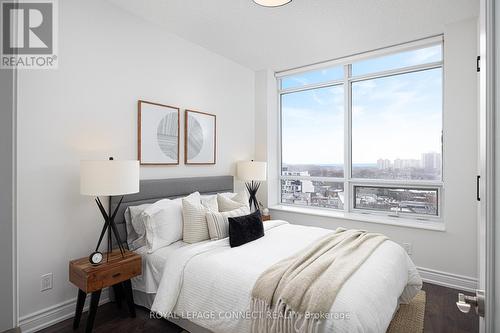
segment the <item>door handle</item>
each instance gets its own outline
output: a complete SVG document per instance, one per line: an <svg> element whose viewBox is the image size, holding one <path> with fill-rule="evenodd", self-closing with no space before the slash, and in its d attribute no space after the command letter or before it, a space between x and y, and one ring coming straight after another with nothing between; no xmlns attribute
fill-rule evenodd
<svg viewBox="0 0 500 333"><path fill-rule="evenodd" d="M484 295L484 291L480 290L476 290L476 296L469 296L462 293L458 293L458 300L456 304L459 310L464 313L468 313L473 306L476 312L479 316L484 317L485 302Z"/></svg>
<svg viewBox="0 0 500 333"><path fill-rule="evenodd" d="M480 175L477 175L476 182L476 197L477 201L481 201L480 194Z"/></svg>
<svg viewBox="0 0 500 333"><path fill-rule="evenodd" d="M460 293L458 295L458 300L456 303L457 306L460 311L464 313L468 313L470 310L472 302L473 304L477 304L475 297L470 296L465 296L464 294Z"/></svg>

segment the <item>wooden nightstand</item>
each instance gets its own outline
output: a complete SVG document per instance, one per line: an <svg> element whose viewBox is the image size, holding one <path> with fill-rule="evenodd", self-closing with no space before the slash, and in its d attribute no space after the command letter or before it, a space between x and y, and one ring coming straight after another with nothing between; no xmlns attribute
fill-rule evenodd
<svg viewBox="0 0 500 333"><path fill-rule="evenodd" d="M134 252L126 251L123 259L119 251L114 251L109 255L109 259L106 263L106 254L104 254L103 262L98 265L92 265L87 257L82 258L70 261L69 266L69 281L79 288L78 293L77 303L73 325L74 329L78 328L86 297L88 293L91 293L91 302L85 332L92 332L94 321L102 289L108 287L113 287L117 303L120 308L122 294L125 294L131 316L135 318L135 312L133 296L130 278L142 274L142 261L140 256Z"/></svg>
<svg viewBox="0 0 500 333"><path fill-rule="evenodd" d="M271 220L271 216L269 215L262 215L262 221L267 221Z"/></svg>

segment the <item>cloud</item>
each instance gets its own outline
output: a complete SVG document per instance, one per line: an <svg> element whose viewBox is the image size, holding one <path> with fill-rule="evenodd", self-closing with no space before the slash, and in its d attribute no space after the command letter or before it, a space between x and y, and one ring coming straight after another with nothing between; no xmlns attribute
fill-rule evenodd
<svg viewBox="0 0 500 333"><path fill-rule="evenodd" d="M410 158L419 159L422 152L441 151L442 112L442 70L436 69L370 80L361 81L353 83L353 103L352 107L353 125L353 162L358 163L374 163L380 157L392 159L399 158ZM283 153L284 163L342 163L344 144L343 140L344 130L344 97L343 88L337 86L284 95L283 104Z"/></svg>
<svg viewBox="0 0 500 333"><path fill-rule="evenodd" d="M332 87L311 90L312 97L319 105L326 106L334 106L343 105L344 93L343 86L336 86Z"/></svg>
<svg viewBox="0 0 500 333"><path fill-rule="evenodd" d="M410 51L411 57L408 59L408 63L411 65L433 62L441 60L442 56L442 48L441 44L429 47L412 51Z"/></svg>
<svg viewBox="0 0 500 333"><path fill-rule="evenodd" d="M435 78L441 75L440 71L436 70L389 77L371 81L377 81L377 86L365 84L353 87L353 161L357 163L365 163L372 162L381 157L392 159L397 158L419 158L422 152L433 150L439 151L441 146L440 140L442 127L441 80Z"/></svg>

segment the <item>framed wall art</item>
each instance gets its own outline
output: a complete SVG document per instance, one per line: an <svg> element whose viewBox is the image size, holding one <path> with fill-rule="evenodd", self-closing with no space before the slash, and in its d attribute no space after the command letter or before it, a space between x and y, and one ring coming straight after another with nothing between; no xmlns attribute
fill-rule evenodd
<svg viewBox="0 0 500 333"><path fill-rule="evenodd" d="M184 155L185 164L190 165L207 165L216 163L216 115L190 110L186 110L185 113L185 157Z"/></svg>
<svg viewBox="0 0 500 333"><path fill-rule="evenodd" d="M138 103L138 158L141 165L179 165L179 142L180 120L180 109L176 107L139 100Z"/></svg>

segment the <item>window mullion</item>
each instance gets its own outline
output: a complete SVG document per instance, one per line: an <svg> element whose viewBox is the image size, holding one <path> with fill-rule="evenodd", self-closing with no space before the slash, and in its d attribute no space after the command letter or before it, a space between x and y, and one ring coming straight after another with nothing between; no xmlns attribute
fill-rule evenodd
<svg viewBox="0 0 500 333"><path fill-rule="evenodd" d="M351 133L351 91L349 79L351 75L351 64L344 65L344 177L346 181L344 183L344 211L349 213L351 205L350 185L349 181L351 178Z"/></svg>

